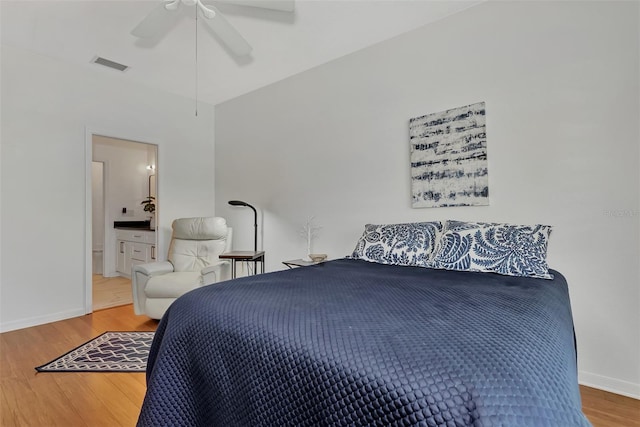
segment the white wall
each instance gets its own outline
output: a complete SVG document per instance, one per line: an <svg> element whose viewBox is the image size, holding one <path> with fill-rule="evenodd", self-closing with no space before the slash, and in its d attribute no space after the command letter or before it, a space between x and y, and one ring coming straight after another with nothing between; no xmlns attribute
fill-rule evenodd
<svg viewBox="0 0 640 427"><path fill-rule="evenodd" d="M313 250L338 258L351 252L366 223L384 223L451 218L498 221L524 224L543 223L554 225L549 251L549 263L568 278L577 333L581 382L640 398L640 301L639 50L637 2L487 2L433 24L216 106L216 214L227 217L234 229L236 249L252 247L252 212L227 206L228 199L244 200L263 210L263 240L268 270L283 269L281 261L306 255L304 242L297 233L309 214L324 228ZM410 118L480 101L486 101L490 192L490 207L410 209L408 122Z"/></svg>
<svg viewBox="0 0 640 427"><path fill-rule="evenodd" d="M69 64L2 44L1 81L1 190L0 329L5 331L84 314L85 265L91 248L85 248L85 230L92 227L85 217L85 173L91 159L91 143L86 147L87 128L103 135L158 144L159 198L162 202L157 218L159 222L159 256L165 254L170 234L170 223L176 217L210 215L214 213L213 132L213 107L201 105L195 118L193 101L129 83L114 71L88 64L84 67Z"/></svg>

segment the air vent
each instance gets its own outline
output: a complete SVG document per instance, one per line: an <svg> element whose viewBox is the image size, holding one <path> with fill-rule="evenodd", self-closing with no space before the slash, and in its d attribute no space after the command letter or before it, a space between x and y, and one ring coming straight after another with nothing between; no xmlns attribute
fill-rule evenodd
<svg viewBox="0 0 640 427"><path fill-rule="evenodd" d="M124 71L128 69L130 67L104 58L100 57L96 57L95 59L94 57L93 63L94 63L120 71Z"/></svg>

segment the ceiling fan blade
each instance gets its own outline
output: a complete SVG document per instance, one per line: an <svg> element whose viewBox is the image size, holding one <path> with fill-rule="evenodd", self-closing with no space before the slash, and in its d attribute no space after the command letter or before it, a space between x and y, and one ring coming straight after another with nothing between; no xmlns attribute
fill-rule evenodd
<svg viewBox="0 0 640 427"><path fill-rule="evenodd" d="M215 14L214 18L209 18L203 13L201 13L202 19L209 27L234 54L238 56L246 56L252 51L252 47L248 43L242 36L224 17L214 6L207 4L207 8L212 10Z"/></svg>
<svg viewBox="0 0 640 427"><path fill-rule="evenodd" d="M150 12L131 32L132 35L141 38L151 38L159 36L167 30L176 20L179 16L178 9L180 8L181 2L167 1L163 1ZM176 8L169 10L165 7L169 4L175 4Z"/></svg>
<svg viewBox="0 0 640 427"><path fill-rule="evenodd" d="M254 7L260 8L280 11L285 12L293 12L295 9L295 0L218 0L219 2L229 4Z"/></svg>

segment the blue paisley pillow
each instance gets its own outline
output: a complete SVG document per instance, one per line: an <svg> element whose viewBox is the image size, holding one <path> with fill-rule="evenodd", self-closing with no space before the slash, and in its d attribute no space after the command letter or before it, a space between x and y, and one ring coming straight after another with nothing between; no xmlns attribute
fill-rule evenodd
<svg viewBox="0 0 640 427"><path fill-rule="evenodd" d="M553 279L553 275L549 273L546 258L549 237L552 227L547 225L537 225L531 226L489 223L472 223L457 221L447 221L445 228L431 263L431 267L453 270L491 272L506 275Z"/></svg>
<svg viewBox="0 0 640 427"><path fill-rule="evenodd" d="M441 221L428 222L382 225L366 224L364 232L350 258L385 264L426 267L430 266L430 259L443 228Z"/></svg>

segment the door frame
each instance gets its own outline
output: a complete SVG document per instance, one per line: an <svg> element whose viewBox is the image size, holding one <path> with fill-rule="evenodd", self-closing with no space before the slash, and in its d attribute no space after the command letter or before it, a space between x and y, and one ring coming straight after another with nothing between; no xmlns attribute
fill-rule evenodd
<svg viewBox="0 0 640 427"><path fill-rule="evenodd" d="M105 213L109 210L106 204L107 184L108 170L108 161L105 160L101 161L92 161L92 168L94 163L98 163L102 164L102 200L101 204L103 212ZM103 231L103 247L102 266L103 276L106 272L105 266L108 260L105 256L105 239L107 230L107 226L108 220L103 213L103 221L102 225ZM91 236L91 243L92 257L93 255L93 249L94 247L93 236ZM92 228L93 232L93 213L91 218ZM93 189L93 181L91 184L92 191ZM93 269L93 258L92 260L92 271ZM92 202L93 200L93 193L92 195ZM93 179L93 173L92 175L92 181ZM93 208L93 202L92 205Z"/></svg>
<svg viewBox="0 0 640 427"><path fill-rule="evenodd" d="M84 217L85 227L84 252L85 256L84 263L84 313L89 314L93 312L92 265L93 261L92 250L92 173L93 151L93 136L99 136L116 139L126 140L138 143L152 145L156 147L156 174L159 167L160 151L160 141L156 142L148 142L155 139L147 136L133 135L123 135L121 132L93 127L85 126L85 212ZM107 200L108 182L108 165L105 163L103 188L105 200L104 206L105 212L105 241L103 256L104 258L107 248L107 231L111 229L108 224L108 216L106 212L109 207ZM156 248L157 254L160 249L158 245L158 234L156 231ZM156 211L156 222L159 217L159 211ZM159 185L158 180L155 185ZM159 192L159 186L156 191Z"/></svg>

